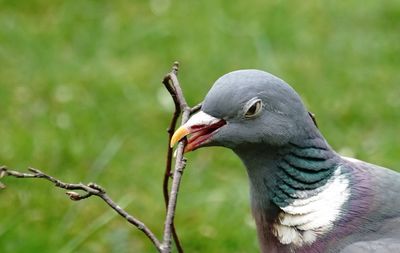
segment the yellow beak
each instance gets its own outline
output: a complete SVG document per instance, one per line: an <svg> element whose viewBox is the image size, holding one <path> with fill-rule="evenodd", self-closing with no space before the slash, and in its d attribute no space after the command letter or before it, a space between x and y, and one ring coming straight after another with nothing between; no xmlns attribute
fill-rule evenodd
<svg viewBox="0 0 400 253"><path fill-rule="evenodd" d="M175 145L175 144L189 134L190 134L190 130L184 125L183 125L177 129L173 135L170 142L170 147L176 146Z"/></svg>
<svg viewBox="0 0 400 253"><path fill-rule="evenodd" d="M192 116L186 123L179 127L173 135L170 142L170 146L172 147L179 141L190 134L191 135L185 148L185 152L188 152L198 148L209 142L210 138L219 128L226 124L224 120L216 118L201 111L200 112Z"/></svg>

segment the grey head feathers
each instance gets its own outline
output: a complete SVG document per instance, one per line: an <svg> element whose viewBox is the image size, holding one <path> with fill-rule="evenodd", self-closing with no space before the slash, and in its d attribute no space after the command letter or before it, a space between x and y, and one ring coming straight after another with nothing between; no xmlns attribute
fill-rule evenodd
<svg viewBox="0 0 400 253"><path fill-rule="evenodd" d="M282 80L266 72L258 70L239 70L226 74L217 80L205 98L202 109L205 112L215 117L224 119L230 124L229 131L225 131L223 128L214 136L212 145L218 144L217 141L221 141L222 145L233 148L237 145L244 145L250 143L268 143L272 145L281 145L287 143L289 140L309 135L318 134L315 126L298 94L286 83ZM258 116L250 120L244 120L246 105L255 99L261 99L263 107L261 112ZM245 131L250 127L253 131Z"/></svg>

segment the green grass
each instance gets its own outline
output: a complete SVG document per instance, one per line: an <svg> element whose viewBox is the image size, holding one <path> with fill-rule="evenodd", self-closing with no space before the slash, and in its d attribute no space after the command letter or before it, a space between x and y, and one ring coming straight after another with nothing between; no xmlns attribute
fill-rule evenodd
<svg viewBox="0 0 400 253"><path fill-rule="evenodd" d="M361 159L400 170L400 74L400 1L267 1L175 1L163 0L141 1L37 1L0 0L0 163L19 169L34 166L67 181L94 181L104 186L112 197L145 222L160 236L164 215L161 188L166 142L166 130L171 114L170 107L161 102L168 98L160 81L175 59L181 62L180 79L187 99L192 105L200 102L215 79L227 72L241 68L257 68L266 70L286 80L301 94L311 111L315 113L323 133L334 148ZM74 203L48 183L7 178L2 180L9 188L0 192L0 252L86 252L155 252L145 237L112 213L100 200L92 199ZM189 163L184 175L176 222L186 252L256 252L258 247L249 207L247 178L240 162L230 151L213 147L188 154Z"/></svg>

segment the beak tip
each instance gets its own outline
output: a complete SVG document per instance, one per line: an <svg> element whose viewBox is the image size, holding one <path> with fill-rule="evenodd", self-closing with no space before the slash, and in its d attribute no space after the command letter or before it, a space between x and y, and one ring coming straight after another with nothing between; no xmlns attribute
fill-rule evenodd
<svg viewBox="0 0 400 253"><path fill-rule="evenodd" d="M181 126L181 127L177 129L171 138L170 142L170 146L171 148L175 146L175 144L190 133L188 129L185 127Z"/></svg>
<svg viewBox="0 0 400 253"><path fill-rule="evenodd" d="M169 145L171 149L172 148L175 146L175 145L177 141L173 139L172 138Z"/></svg>

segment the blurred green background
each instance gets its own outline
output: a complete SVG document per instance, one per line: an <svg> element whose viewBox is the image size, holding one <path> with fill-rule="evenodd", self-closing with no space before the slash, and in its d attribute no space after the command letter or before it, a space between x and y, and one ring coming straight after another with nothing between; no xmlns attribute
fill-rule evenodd
<svg viewBox="0 0 400 253"><path fill-rule="evenodd" d="M146 1L122 1L0 0L0 163L18 169L34 166L69 182L97 182L106 188L111 196L160 235L163 227L164 211L161 188L167 135L165 130L171 116L172 102L160 82L175 60L181 61L180 79L187 99L192 105L200 102L214 81L226 72L242 68L256 68L266 70L286 80L301 94L311 111L315 113L321 129L332 146L341 153L400 170L400 1L244 1L238 2L217 0L189 1L156 0ZM156 252L141 232L130 226L96 198L71 203L62 191L45 182L6 178L1 180L9 187L0 192L0 252L63 252ZM230 151L219 148L210 148L188 154L189 163L185 172L178 205L176 224L186 252L258 252L254 225L250 214L246 173L240 162Z"/></svg>

